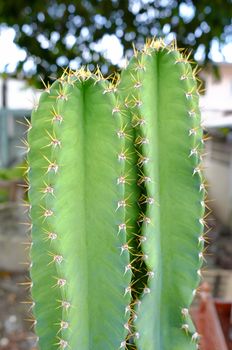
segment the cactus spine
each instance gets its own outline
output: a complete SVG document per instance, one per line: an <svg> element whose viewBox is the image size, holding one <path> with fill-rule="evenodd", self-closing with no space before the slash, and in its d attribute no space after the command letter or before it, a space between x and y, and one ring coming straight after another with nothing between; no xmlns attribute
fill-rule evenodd
<svg viewBox="0 0 232 350"><path fill-rule="evenodd" d="M128 349L149 350L176 350L197 349L197 336L188 311L198 284L204 249L204 203L205 191L201 171L201 157L203 136L201 131L196 78L188 61L176 48L175 43L165 46L161 40L152 40L147 42L142 51L136 52L119 80L107 82L98 71L95 75L83 69L76 72L67 72L42 94L38 107L32 114L32 126L28 138L30 150L28 156L29 197L31 206L32 229L31 268L31 289L35 329L38 336L38 345L41 350L59 349L104 350Z"/></svg>

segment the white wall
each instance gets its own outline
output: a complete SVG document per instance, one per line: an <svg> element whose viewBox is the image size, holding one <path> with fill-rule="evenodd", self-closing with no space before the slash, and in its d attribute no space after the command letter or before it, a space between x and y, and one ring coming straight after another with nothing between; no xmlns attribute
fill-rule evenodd
<svg viewBox="0 0 232 350"><path fill-rule="evenodd" d="M221 112L222 111L232 111L232 64L220 64L219 68L221 76L221 80L217 80L211 73L202 72L202 76L206 82L206 91L205 95L201 96L200 103L203 109L203 113L208 110L212 111L212 110Z"/></svg>
<svg viewBox="0 0 232 350"><path fill-rule="evenodd" d="M28 88L25 82L21 80L13 79L8 79L7 82L7 107L10 109L27 109L31 110L34 106L38 100L40 93L38 90L32 88ZM3 83L2 79L0 79L0 109L2 106L2 83Z"/></svg>
<svg viewBox="0 0 232 350"><path fill-rule="evenodd" d="M232 177L231 179L232 171L232 144L223 144L216 142L212 139L206 142L206 155L204 159L205 176L209 185L208 190L210 202L209 206L213 211L214 214L224 225L232 227Z"/></svg>

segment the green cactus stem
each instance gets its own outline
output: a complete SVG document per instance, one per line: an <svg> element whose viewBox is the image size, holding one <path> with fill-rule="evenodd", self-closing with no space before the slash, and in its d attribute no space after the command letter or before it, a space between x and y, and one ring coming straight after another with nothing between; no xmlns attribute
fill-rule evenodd
<svg viewBox="0 0 232 350"><path fill-rule="evenodd" d="M101 350L192 350L198 348L198 336L189 315L189 309L200 279L202 262L204 258L204 205L205 191L201 164L203 140L198 103L198 91L195 73L186 57L177 50L175 43L165 46L162 40L147 41L142 51L134 51L134 55L121 75L121 80L117 76L110 82L104 79L99 71L93 74L82 68L78 72L67 71L50 87L46 87L32 116L28 140L28 168L30 211L32 221L31 278L30 282L35 329L40 350L62 349Z"/></svg>
<svg viewBox="0 0 232 350"><path fill-rule="evenodd" d="M117 182L123 172L124 160L121 151L121 140L117 135L117 119L112 117L112 110L115 103L115 96L110 91L110 85L103 81L89 77L87 73L80 72L75 77L66 77L55 83L49 91L42 94L37 110L32 115L32 128L29 134L31 149L29 153L29 162L30 166L29 177L31 188L29 195L32 207L31 214L33 225L32 233L33 245L31 251L32 266L31 275L33 283L32 296L35 302L34 313L36 320L36 331L39 337L39 347L44 350L53 348L56 343L58 348L85 349L109 349L118 348L125 337L127 331L124 326L128 319L125 309L130 299L130 293L124 293L131 279L131 272L124 273L125 266L129 264L129 250L121 248L126 242L125 230L119 226L125 222L124 187Z"/></svg>
<svg viewBox="0 0 232 350"><path fill-rule="evenodd" d="M141 306L136 310L137 316L134 326L140 337L135 338L138 349L155 350L159 349L166 350L196 349L196 334L190 319L188 311L200 279L200 270L202 263L204 212L204 191L202 187L202 181L201 168L202 130L200 126L200 118L196 78L189 63L174 46L165 47L162 41L152 41L146 44L142 52L137 52L122 75L121 88L121 93L127 101L130 101L132 125L137 131L137 140L135 146L138 156L138 167L144 179L145 191L142 195L143 206L139 218L142 239L142 248L147 268L148 280L141 294Z"/></svg>

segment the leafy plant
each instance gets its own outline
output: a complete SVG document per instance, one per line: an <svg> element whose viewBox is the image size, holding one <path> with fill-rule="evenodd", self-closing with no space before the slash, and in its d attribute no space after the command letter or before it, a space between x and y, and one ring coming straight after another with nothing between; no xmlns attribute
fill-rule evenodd
<svg viewBox="0 0 232 350"><path fill-rule="evenodd" d="M230 42L231 28L231 0L217 0L212 3L208 0L194 1L128 0L79 0L77 4L68 0L50 0L49 3L38 0L31 2L24 0L9 0L0 2L0 19L2 30L7 26L15 29L14 43L22 49L26 54L21 54L14 75L26 78L29 83L41 87L40 76L44 79L60 75L61 69L69 64L72 68L87 63L91 68L95 64L100 64L104 70L111 72L116 68L112 65L118 60L106 60L107 55L112 59L111 50L105 51L110 40L112 40L112 45L121 45L125 56L132 56L131 40L140 45L145 42L146 35L150 34L167 38L176 37L179 46L191 49L193 53L198 52L199 61L207 68L211 63L214 75L218 77L220 72L215 65L213 47L217 44L217 49L224 55L224 46ZM12 67L5 66L5 71L12 74ZM7 35L9 39L14 35L12 29Z"/></svg>
<svg viewBox="0 0 232 350"><path fill-rule="evenodd" d="M0 168L0 179L3 180L12 180L23 179L24 175L24 170L26 166L26 164L24 161L16 166L11 168Z"/></svg>
<svg viewBox="0 0 232 350"><path fill-rule="evenodd" d="M30 186L29 195L32 221L31 274L32 282L27 282L31 288L33 313L39 348L44 350L56 348L89 350L130 349L153 350L184 350L197 349L198 337L189 315L189 307L196 292L201 274L201 267L204 256L204 206L205 189L201 171L201 157L203 141L198 103L198 90L195 76L196 69L192 70L187 57L177 50L175 43L165 46L162 40L148 40L141 52L134 50L134 56L120 77L116 76L109 81L104 79L99 71L94 75L83 68L76 72L66 71L51 87L47 87L32 115L32 127L29 132L28 174Z"/></svg>
<svg viewBox="0 0 232 350"><path fill-rule="evenodd" d="M26 164L24 161L16 166L9 168L0 168L0 182L1 180L6 181L13 181L20 180L22 181L24 177L24 173L26 165ZM5 202L9 200L9 189L5 188L0 188L0 203L3 202Z"/></svg>

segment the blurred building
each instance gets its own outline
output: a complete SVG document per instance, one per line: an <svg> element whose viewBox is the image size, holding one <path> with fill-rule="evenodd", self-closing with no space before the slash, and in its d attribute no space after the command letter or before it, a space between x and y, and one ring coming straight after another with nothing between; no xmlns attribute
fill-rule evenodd
<svg viewBox="0 0 232 350"><path fill-rule="evenodd" d="M211 73L203 72L202 76L205 82L205 94L201 96L200 104L201 104L203 124L212 138L206 143L206 155L204 163L206 177L209 184L209 196L212 201L211 206L215 215L219 220L223 224L232 230L232 64L219 64L220 80L216 79Z"/></svg>
<svg viewBox="0 0 232 350"><path fill-rule="evenodd" d="M227 127L228 125L232 125L232 64L222 63L224 64L219 64L220 79L218 79L210 72L203 72L202 77L205 83L205 94L201 96L200 103L202 108L203 120L205 126L211 128L216 127Z"/></svg>
<svg viewBox="0 0 232 350"><path fill-rule="evenodd" d="M19 143L19 139L24 137L25 128L22 123L24 118L30 116L31 110L38 100L39 93L36 89L28 88L25 82L15 79L0 79L0 168L12 166L22 159L22 149L16 147Z"/></svg>

